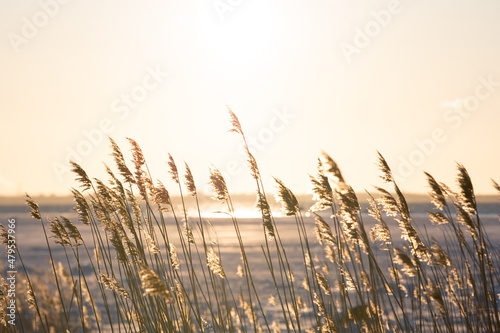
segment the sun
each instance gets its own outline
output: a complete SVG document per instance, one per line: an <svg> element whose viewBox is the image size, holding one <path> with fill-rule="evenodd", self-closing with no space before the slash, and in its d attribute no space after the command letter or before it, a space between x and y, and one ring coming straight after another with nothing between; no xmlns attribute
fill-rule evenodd
<svg viewBox="0 0 500 333"><path fill-rule="evenodd" d="M201 14L199 25L199 44L206 59L220 75L229 78L233 77L239 79L243 76L249 75L256 65L264 61L272 45L276 43L277 20L268 3L258 1L256 2L245 2L224 12L222 16L215 8L211 11L206 11Z"/></svg>

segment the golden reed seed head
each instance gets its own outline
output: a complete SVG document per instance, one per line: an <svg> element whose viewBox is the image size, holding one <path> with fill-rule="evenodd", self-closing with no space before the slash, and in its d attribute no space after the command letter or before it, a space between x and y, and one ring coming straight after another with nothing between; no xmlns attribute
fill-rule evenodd
<svg viewBox="0 0 500 333"><path fill-rule="evenodd" d="M348 212L352 214L358 214L360 210L360 207L358 199L356 194L352 187L348 185L346 185L343 191L337 191L341 206L341 210Z"/></svg>
<svg viewBox="0 0 500 333"><path fill-rule="evenodd" d="M138 251L136 245L127 237L125 233L124 233L122 237L122 241L126 246L127 247L124 246L127 255L128 255L133 258L135 258L137 257L139 252Z"/></svg>
<svg viewBox="0 0 500 333"><path fill-rule="evenodd" d="M228 131L229 132L234 132L243 135L243 133L241 125L238 118L230 108L230 107L226 105L229 114L231 127Z"/></svg>
<svg viewBox="0 0 500 333"><path fill-rule="evenodd" d="M256 205L257 207L261 212L264 229L269 241L271 241L275 238L274 228L271 217L271 211L268 203L266 199L263 194L259 191L257 193L257 201Z"/></svg>
<svg viewBox="0 0 500 333"><path fill-rule="evenodd" d="M36 299L35 298L35 294L32 288L31 283L27 280L25 280L27 293L28 298L27 296L26 302L29 304L29 309L36 309L37 307Z"/></svg>
<svg viewBox="0 0 500 333"><path fill-rule="evenodd" d="M160 210L166 212L170 211L171 205L171 201L170 196L168 191L163 184L159 181L157 181L157 186L154 188L153 193L153 201L158 205Z"/></svg>
<svg viewBox="0 0 500 333"><path fill-rule="evenodd" d="M394 183L394 190L395 190L398 201L398 206L400 213L402 217L409 220L410 218L410 211L406 199L400 189L398 185Z"/></svg>
<svg viewBox="0 0 500 333"><path fill-rule="evenodd" d="M378 204L377 203L373 196L367 191L364 192L366 192L368 196L368 200L370 207L368 210L369 215L373 217L376 221L382 221L382 214Z"/></svg>
<svg viewBox="0 0 500 333"><path fill-rule="evenodd" d="M455 204L455 208L457 209L457 213L458 217L457 218L458 222L466 226L469 232L474 239L477 239L478 234L477 232L477 228L475 223L472 219L469 213L470 212L467 212L465 208L458 204Z"/></svg>
<svg viewBox="0 0 500 333"><path fill-rule="evenodd" d="M111 202L113 201L112 197L110 193L112 192L102 181L96 178L94 178L94 182L96 183L97 192L101 198L102 200L102 204L106 206L106 209L113 210L111 206Z"/></svg>
<svg viewBox="0 0 500 333"><path fill-rule="evenodd" d="M276 201L281 203L282 207L282 211L283 211L285 215L290 216L296 215L299 211L299 205L297 200L295 196L290 189L287 188L282 181L275 177L273 177L276 183L275 190L275 195Z"/></svg>
<svg viewBox="0 0 500 333"><path fill-rule="evenodd" d="M438 210L442 210L447 204L446 203L445 193L441 186L438 183L433 176L426 172L423 172L426 176L429 187L430 187L431 191L430 190L431 201Z"/></svg>
<svg viewBox="0 0 500 333"><path fill-rule="evenodd" d="M341 172L340 169L337 164L327 153L323 152L322 153L322 159L321 163L322 173L328 176L332 176L335 183L345 183L344 177L343 177Z"/></svg>
<svg viewBox="0 0 500 333"><path fill-rule="evenodd" d="M178 270L180 267L180 261L178 257L177 250L174 244L170 243L169 244L169 251L171 263L173 269Z"/></svg>
<svg viewBox="0 0 500 333"><path fill-rule="evenodd" d="M168 155L168 161L167 163L169 168L169 172L172 180L176 183L179 184L178 168L177 170L177 168L174 160L170 153Z"/></svg>
<svg viewBox="0 0 500 333"><path fill-rule="evenodd" d="M75 202L75 206L73 207L76 211L78 215L79 219L80 222L86 225L90 225L90 220L89 222L90 214L89 216L90 209L88 204L85 198L79 191L75 189L71 189L73 196L73 201Z"/></svg>
<svg viewBox="0 0 500 333"><path fill-rule="evenodd" d="M123 262L127 262L127 254L124 246L122 242L122 233L118 228L114 227L108 227L107 231L111 233L110 241L114 248L115 248L116 254L116 259L119 261ZM114 224L115 226L118 224Z"/></svg>
<svg viewBox="0 0 500 333"><path fill-rule="evenodd" d="M375 187L376 190L382 194L382 196L376 199L376 202L380 205L387 216L397 216L399 213L399 207L397 202L395 198L386 190L380 187Z"/></svg>
<svg viewBox="0 0 500 333"><path fill-rule="evenodd" d="M226 276L224 272L223 268L220 262L220 260L218 256L213 248L211 248L206 252L207 258L207 265L213 273L221 277L221 278L225 278Z"/></svg>
<svg viewBox="0 0 500 333"><path fill-rule="evenodd" d="M398 248L394 248L394 262L402 266L403 266L402 270L407 276L411 277L416 276L417 272L413 262L402 250Z"/></svg>
<svg viewBox="0 0 500 333"><path fill-rule="evenodd" d="M245 147L247 155L247 162L250 169L251 176L256 180L259 180L260 176L260 173L257 164L256 160L248 148L249 147Z"/></svg>
<svg viewBox="0 0 500 333"><path fill-rule="evenodd" d="M140 262L140 267L139 276L141 281L141 285L145 295L158 296L162 296L168 301L172 301L173 299L172 295L168 287L164 281L150 268L144 264Z"/></svg>
<svg viewBox="0 0 500 333"><path fill-rule="evenodd" d="M130 299L130 295L129 294L124 288L116 279L116 278L112 276L108 276L103 273L100 273L99 278L99 282L103 284L108 289L116 292L125 298Z"/></svg>
<svg viewBox="0 0 500 333"><path fill-rule="evenodd" d="M331 207L333 203L333 192L327 177L321 172L321 162L318 158L318 171L316 176L309 175L311 190L313 194L313 200L317 202L309 209L312 211L324 210Z"/></svg>
<svg viewBox="0 0 500 333"><path fill-rule="evenodd" d="M392 244L390 231L386 223L382 220L373 227L371 228L370 233L370 237L372 241L373 242L377 241L381 241L386 247L382 248L387 250L391 244Z"/></svg>
<svg viewBox="0 0 500 333"><path fill-rule="evenodd" d="M149 232L145 228L141 228L145 237L146 243L147 248L150 254L156 254L160 252L160 250L158 246L156 244L153 238Z"/></svg>
<svg viewBox="0 0 500 333"><path fill-rule="evenodd" d="M446 216L440 212L428 212L429 218L430 221L434 224L438 224L438 225L442 224L446 224L450 222Z"/></svg>
<svg viewBox="0 0 500 333"><path fill-rule="evenodd" d="M197 193L195 184L193 176L189 167L187 164L188 163L185 163L186 173L184 178L185 180L185 182L184 182L187 189L189 195L194 196L196 196Z"/></svg>
<svg viewBox="0 0 500 333"><path fill-rule="evenodd" d="M80 232L76 226L70 220L63 216L59 217L62 219L65 228L69 237L73 239L75 244L71 246L76 247L82 245L83 241L83 239Z"/></svg>
<svg viewBox="0 0 500 333"><path fill-rule="evenodd" d="M314 214L316 227L315 230L318 240L322 245L324 241L327 245L335 245L336 242L330 226L328 225L320 215L316 214Z"/></svg>
<svg viewBox="0 0 500 333"><path fill-rule="evenodd" d="M120 180L118 180L109 166L105 163L103 163L106 172L110 178L108 181L111 186L114 186L114 190L120 194L121 195L125 194L124 193L124 189L122 184Z"/></svg>
<svg viewBox="0 0 500 333"><path fill-rule="evenodd" d="M225 180L219 170L214 167L211 167L210 170L209 180L209 184L213 193L213 198L222 202L225 202L229 197L229 196Z"/></svg>
<svg viewBox="0 0 500 333"><path fill-rule="evenodd" d="M449 257L435 239L433 239L433 244L431 247L432 259L430 263L434 265L439 266L443 268L446 268L447 266L451 266L451 261Z"/></svg>
<svg viewBox="0 0 500 333"><path fill-rule="evenodd" d="M316 270L315 273L315 277L318 284L326 295L331 295L330 286L329 288L328 282L322 273Z"/></svg>
<svg viewBox="0 0 500 333"><path fill-rule="evenodd" d="M0 241L7 247L9 244L9 234L7 228L1 224L0 225ZM15 246L17 245L15 244L14 244Z"/></svg>
<svg viewBox="0 0 500 333"><path fill-rule="evenodd" d="M57 217L53 219L55 220L49 220L49 228L50 232L54 235L48 237L55 239L54 243L64 246L71 246L71 242L70 241L69 236L63 225Z"/></svg>
<svg viewBox="0 0 500 333"><path fill-rule="evenodd" d="M148 182L149 178L145 176L143 169L139 169L135 174L136 178L136 184L139 189L140 194L144 201L148 201L148 198L147 189L150 182Z"/></svg>
<svg viewBox="0 0 500 333"><path fill-rule="evenodd" d="M28 194L26 194L27 200L26 200L28 207L32 208L31 209L30 213L33 218L41 221L41 215L39 209L39 207Z"/></svg>
<svg viewBox="0 0 500 333"><path fill-rule="evenodd" d="M394 178L391 170L388 164L385 159L380 152L377 151L378 157L378 165L382 173L381 178L382 178L384 182L391 183L389 182L394 182Z"/></svg>
<svg viewBox="0 0 500 333"><path fill-rule="evenodd" d="M459 173L457 181L460 189L460 200L463 207L466 212L472 215L476 214L477 211L476 202L474 191L471 179L467 171L463 165L459 164L457 165Z"/></svg>
<svg viewBox="0 0 500 333"><path fill-rule="evenodd" d="M76 180L81 183L82 192L83 191L90 189L92 186L92 184L87 174L80 165L73 161L70 161L71 167L71 171L77 175Z"/></svg>
<svg viewBox="0 0 500 333"><path fill-rule="evenodd" d="M136 168L139 169L145 164L145 159L142 150L139 145L136 141L132 139L127 137L126 139L128 140L131 146L131 150L133 158L133 162Z"/></svg>
<svg viewBox="0 0 500 333"><path fill-rule="evenodd" d="M238 264L237 271L236 270L236 275L241 278L244 276L243 268L242 268L241 264Z"/></svg>
<svg viewBox="0 0 500 333"><path fill-rule="evenodd" d="M126 165L125 160L121 151L119 147L116 143L112 138L108 136L112 150L111 156L113 157L116 165L121 176L124 178L125 182L129 183L130 184L134 183L134 181L132 173Z"/></svg>

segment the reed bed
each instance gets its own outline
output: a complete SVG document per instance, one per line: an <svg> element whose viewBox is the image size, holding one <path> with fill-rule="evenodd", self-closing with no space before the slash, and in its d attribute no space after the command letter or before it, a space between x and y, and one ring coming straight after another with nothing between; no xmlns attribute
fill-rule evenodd
<svg viewBox="0 0 500 333"><path fill-rule="evenodd" d="M128 165L118 145L109 138L116 169L105 167L109 178L105 181L90 178L81 166L71 162L80 189L72 189L78 220L72 221L62 216L48 218L42 215L34 199L26 196L32 217L42 226L50 265L48 272L38 272L22 262L22 248L16 249L23 267L23 280L17 291L18 322L14 329L21 332L382 332L500 332L498 246L491 242L481 221L471 180L465 168L458 164L457 192L426 173L434 210L428 213L429 227L442 233L441 243L415 226L409 206L385 159L379 153L378 162L384 185L369 194L369 215L377 222L371 229L366 226L355 190L348 185L335 161L325 153L318 160L317 174L309 176L315 203L307 212L303 210L296 197L281 180L275 178L275 198L281 205L281 213L293 219L297 235L294 247L299 249L299 261L282 239L282 225L277 222L256 160L249 149L240 122L230 109L230 130L239 136L245 147L249 171L255 182L257 208L262 220L254 226L261 231L261 258L266 267L256 267L248 253L248 247L224 178L214 166L209 169L209 183L213 191L213 198L221 203L221 211L232 223L240 258L238 267L225 266L216 228L204 216L200 207L197 185L187 163L181 171L170 155L168 162L168 173L180 202L174 203L163 182L153 180L138 142L129 139L133 159ZM5 277L1 277L0 300L2 312L9 302ZM0 315L1 331L14 331L3 311ZM389 224L398 224L402 240L394 243ZM265 281L273 286L270 291L261 287L262 276L255 277L257 268L266 272ZM65 261L56 262L52 254L56 248L63 248ZM313 230L306 225L305 214L314 214L315 226ZM1 226L0 239L8 246L7 230ZM91 237L81 237L84 229Z"/></svg>

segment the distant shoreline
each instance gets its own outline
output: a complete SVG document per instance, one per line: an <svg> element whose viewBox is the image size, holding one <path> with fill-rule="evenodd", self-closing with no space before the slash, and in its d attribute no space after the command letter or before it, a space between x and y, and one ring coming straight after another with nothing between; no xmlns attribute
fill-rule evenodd
<svg viewBox="0 0 500 333"><path fill-rule="evenodd" d="M44 195L38 196L32 196L32 199L41 206L46 205L66 205L73 204L73 198L71 195L61 196L48 196ZM0 196L0 207L5 206L25 205L26 200L26 196ZM404 193L408 202L415 203L431 203L430 195L426 194ZM230 196L234 202L238 202L244 204L253 204L256 198L254 194L235 194ZM478 202L483 203L500 203L500 195L492 194L478 194L476 197ZM298 194L296 196L300 204L306 206L313 203L312 194ZM199 194L200 202L209 204L214 201L206 194ZM361 193L357 193L358 199L362 204L367 202L367 194L363 192ZM173 201L181 200L179 196L174 195L171 197ZM371 191L372 194L376 199L377 195L377 191Z"/></svg>

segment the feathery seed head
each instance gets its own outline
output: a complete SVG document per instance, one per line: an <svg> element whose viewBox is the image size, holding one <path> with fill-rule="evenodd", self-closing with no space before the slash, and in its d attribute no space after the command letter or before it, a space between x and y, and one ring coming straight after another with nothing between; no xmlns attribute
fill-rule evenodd
<svg viewBox="0 0 500 333"><path fill-rule="evenodd" d="M221 278L225 278L226 276L225 274L219 258L217 254L213 248L211 248L206 252L207 258L207 265L213 273L221 277Z"/></svg>
<svg viewBox="0 0 500 333"><path fill-rule="evenodd" d="M276 183L276 187L275 196L277 202L281 202L282 207L282 211L288 216L293 216L299 212L299 207L298 202L295 196L292 191L287 188L282 181L277 178L273 177Z"/></svg>
<svg viewBox="0 0 500 333"><path fill-rule="evenodd" d="M123 185L120 180L118 180L112 171L107 165L106 163L103 163L107 174L111 177L110 178L108 181L110 185L114 187L115 193L116 195L120 196L124 196L124 190Z"/></svg>
<svg viewBox="0 0 500 333"><path fill-rule="evenodd" d="M71 167L72 165L71 171L77 175L76 180L81 183L82 191L89 190L92 186L92 184L87 174L80 165L73 161L70 161Z"/></svg>
<svg viewBox="0 0 500 333"><path fill-rule="evenodd" d="M380 176L383 180L383 181L388 183L393 182L394 182L394 178L391 170L388 164L385 159L380 152L377 151L378 157L378 165L381 171L382 171L382 175Z"/></svg>
<svg viewBox="0 0 500 333"><path fill-rule="evenodd" d="M327 153L323 152L322 155L323 160L321 164L322 168L323 168L322 172L327 175L331 177L335 184L341 183L345 183L344 179L340 170L340 169L337 164Z"/></svg>
<svg viewBox="0 0 500 333"><path fill-rule="evenodd" d="M473 220L465 208L458 204L454 204L457 210L458 218L457 217L458 222L466 226L469 232L473 238L477 239L478 233L477 235L477 230L475 222Z"/></svg>
<svg viewBox="0 0 500 333"><path fill-rule="evenodd" d="M449 221L447 217L443 214L440 212L428 212L430 221L435 224L445 224L449 223Z"/></svg>
<svg viewBox="0 0 500 333"><path fill-rule="evenodd" d="M228 131L229 132L234 132L243 135L243 133L242 128L237 116L234 113L229 106L226 105L226 107L227 107L230 119L231 127Z"/></svg>
<svg viewBox="0 0 500 333"><path fill-rule="evenodd" d="M116 292L125 298L130 299L130 295L129 294L124 288L116 279L116 278L112 276L108 276L103 273L100 273L99 278L99 282L104 285L106 289L111 290Z"/></svg>
<svg viewBox="0 0 500 333"><path fill-rule="evenodd" d="M368 196L368 200L370 207L368 210L369 215L373 217L376 221L380 221L379 222L383 220L381 211L376 201L371 194L367 191L366 192Z"/></svg>
<svg viewBox="0 0 500 333"><path fill-rule="evenodd" d="M243 268L242 268L241 264L238 264L237 269L236 275L241 278L244 276Z"/></svg>
<svg viewBox="0 0 500 333"><path fill-rule="evenodd" d="M451 261L449 257L435 239L433 240L433 244L431 247L432 258L431 263L438 266L445 268L451 265Z"/></svg>
<svg viewBox="0 0 500 333"><path fill-rule="evenodd" d="M7 249L10 244L9 243L9 234L7 228L1 224L0 225L0 240L3 245L4 243L4 245ZM14 248L16 245L16 243L14 243Z"/></svg>
<svg viewBox="0 0 500 333"><path fill-rule="evenodd" d="M250 172L252 176L255 180L259 180L260 177L260 173L258 168L256 160L250 151L247 147L245 147L247 155L247 162L250 169Z"/></svg>
<svg viewBox="0 0 500 333"><path fill-rule="evenodd" d="M183 234L188 242L188 243L195 244L195 241L191 226L186 222L184 222L183 225Z"/></svg>
<svg viewBox="0 0 500 333"><path fill-rule="evenodd" d="M466 212L472 215L476 214L477 211L476 202L474 191L471 179L467 171L463 165L458 164L458 172L459 170L458 179L458 183L460 190L460 200L463 207Z"/></svg>
<svg viewBox="0 0 500 333"><path fill-rule="evenodd" d="M315 222L316 226L315 231L319 242L321 243L325 242L328 245L335 245L335 238L333 235L331 228L324 220L320 215L316 214L314 214L315 218Z"/></svg>
<svg viewBox="0 0 500 333"><path fill-rule="evenodd" d="M171 178L175 183L179 184L178 168L177 170L177 168L174 160L170 153L168 155L169 157L168 162L169 172L171 176Z"/></svg>
<svg viewBox="0 0 500 333"><path fill-rule="evenodd" d="M225 180L219 170L214 167L211 167L210 170L209 180L209 184L213 193L213 198L222 202L225 202L229 197L229 196Z"/></svg>
<svg viewBox="0 0 500 333"><path fill-rule="evenodd" d="M108 227L107 229L110 233L111 234L110 241L114 248L115 248L117 260L123 262L127 262L127 254L124 246L122 240L123 236L123 232L118 228L114 227ZM115 224L116 227L119 224Z"/></svg>
<svg viewBox="0 0 500 333"><path fill-rule="evenodd" d="M404 253L401 249L397 248L394 248L394 261L398 264L402 266L403 266L402 271L411 278L417 274L417 271L410 257Z"/></svg>
<svg viewBox="0 0 500 333"><path fill-rule="evenodd" d="M147 189L152 187L151 181L143 169L146 162L142 150L136 141L130 138L127 138L131 146L132 158L134 164L135 170L135 182L139 189L141 195L146 202L148 197L147 194Z"/></svg>
<svg viewBox="0 0 500 333"><path fill-rule="evenodd" d="M318 158L319 165L318 166L318 172L316 176L309 176L311 188L313 195L313 200L317 202L311 207L311 211L323 210L328 208L332 206L333 202L333 192L327 177L321 172L321 162Z"/></svg>
<svg viewBox="0 0 500 333"><path fill-rule="evenodd" d="M90 216L90 208L84 196L77 190L72 188L73 200L75 202L75 206L73 207L76 211L78 213L79 221L86 225L90 224L89 220Z"/></svg>
<svg viewBox="0 0 500 333"><path fill-rule="evenodd" d="M197 192L196 193L196 188L193 176L189 167L186 162L185 165L186 170L185 179L185 185L188 191L188 194L192 196L196 196Z"/></svg>
<svg viewBox="0 0 500 333"><path fill-rule="evenodd" d="M171 201L168 191L160 181L157 182L157 187L154 188L153 193L153 200L159 207L160 211L162 211L166 212L170 211Z"/></svg>
<svg viewBox="0 0 500 333"><path fill-rule="evenodd" d="M381 193L382 197L377 198L377 203L382 206L382 210L384 211L387 216L397 216L399 213L399 207L397 202L395 198L388 191L384 189L379 187L375 187L375 189Z"/></svg>
<svg viewBox="0 0 500 333"><path fill-rule="evenodd" d="M125 160L121 151L119 147L116 143L112 138L108 136L112 150L112 155L119 171L121 175L127 183L131 184L135 182L133 178L133 174L132 173L126 165Z"/></svg>
<svg viewBox="0 0 500 333"><path fill-rule="evenodd" d="M275 235L274 232L274 228L271 217L271 211L268 203L266 199L263 194L259 191L257 193L257 201L256 205L259 210L261 211L263 224L265 231L269 241L273 240Z"/></svg>
<svg viewBox="0 0 500 333"><path fill-rule="evenodd" d="M438 183L433 176L426 172L423 172L426 176L428 184L431 189L430 193L432 202L435 206L437 209L441 210L447 205L446 202L445 193L443 189Z"/></svg>
<svg viewBox="0 0 500 333"><path fill-rule="evenodd" d="M155 241L152 236L147 230L146 228L142 228L143 233L145 237L146 243L146 245L150 254L156 254L160 252L160 250L158 246L156 245Z"/></svg>
<svg viewBox="0 0 500 333"><path fill-rule="evenodd" d="M145 295L157 296L161 296L165 298L169 302L173 300L172 295L168 287L164 281L150 268L144 264L140 262L140 269L139 274L143 290Z"/></svg>
<svg viewBox="0 0 500 333"><path fill-rule="evenodd" d="M169 244L169 251L171 262L172 268L176 270L178 270L180 267L180 261L178 257L177 250L174 244L170 243Z"/></svg>
<svg viewBox="0 0 500 333"><path fill-rule="evenodd" d="M385 247L381 249L388 250L390 245L392 244L391 236L390 231L385 221L381 220L371 229L370 234L371 239L373 242L377 241L381 241L385 246Z"/></svg>
<svg viewBox="0 0 500 333"><path fill-rule="evenodd" d="M49 228L51 232L53 235L48 237L50 238L54 238L56 244L59 244L63 246L71 246L71 244L68 233L67 232L63 225L57 217L55 217L53 221L49 219Z"/></svg>
<svg viewBox="0 0 500 333"><path fill-rule="evenodd" d="M126 138L129 142L131 146L131 150L133 158L133 162L135 166L136 169L141 169L142 167L145 163L145 159L142 150L139 145L136 141L130 138Z"/></svg>
<svg viewBox="0 0 500 333"><path fill-rule="evenodd" d="M330 286L329 288L328 282L322 273L316 270L315 273L315 277L318 284L326 295L331 295Z"/></svg>
<svg viewBox="0 0 500 333"><path fill-rule="evenodd" d="M39 209L39 207L27 193L26 195L27 199L26 200L27 204L31 209L31 211L29 211L34 219L36 219L41 221L41 215Z"/></svg>

